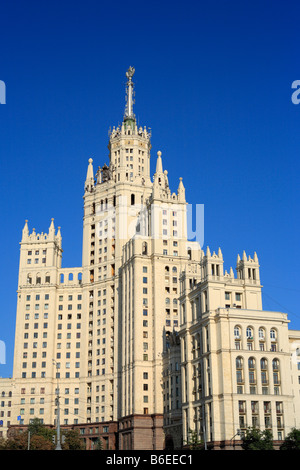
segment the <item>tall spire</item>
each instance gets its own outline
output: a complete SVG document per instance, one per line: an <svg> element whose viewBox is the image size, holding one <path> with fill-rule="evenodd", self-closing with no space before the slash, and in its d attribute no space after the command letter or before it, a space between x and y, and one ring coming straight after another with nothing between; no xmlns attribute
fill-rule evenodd
<svg viewBox="0 0 300 470"><path fill-rule="evenodd" d="M22 232L22 241L23 241L28 238L29 235L28 220L25 220L25 224Z"/></svg>
<svg viewBox="0 0 300 470"><path fill-rule="evenodd" d="M93 160L91 157L89 160L89 164L88 166L86 179L85 184L85 190L88 191L92 191L94 187L94 176L93 167L92 162L93 164Z"/></svg>
<svg viewBox="0 0 300 470"><path fill-rule="evenodd" d="M125 111L124 120L126 120L130 119L135 120L135 116L133 112L134 96L134 91L133 89L134 85L132 81L132 78L135 72L135 68L130 66L127 72L126 71L126 75L128 79L126 86L126 104Z"/></svg>
<svg viewBox="0 0 300 470"><path fill-rule="evenodd" d="M156 172L156 174L162 174L163 172L162 161L162 157L161 159L162 152L160 151L158 151L157 154Z"/></svg>

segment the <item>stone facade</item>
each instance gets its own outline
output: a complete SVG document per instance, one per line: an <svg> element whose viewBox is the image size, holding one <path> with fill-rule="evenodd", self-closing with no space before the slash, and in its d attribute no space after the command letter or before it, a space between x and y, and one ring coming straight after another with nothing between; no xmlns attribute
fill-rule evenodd
<svg viewBox="0 0 300 470"><path fill-rule="evenodd" d="M221 250L212 256L208 248L206 254L202 250L200 263L194 266L190 265L182 274L180 298L181 310L181 327L179 332L181 347L182 417L183 440L187 442L189 430L195 431L203 442L210 443L218 447L231 446L233 438L239 433L243 434L248 427L257 426L261 429L270 429L275 440L281 441L294 427L299 428L299 364L299 332L288 330L289 321L285 313L262 310L261 293L258 258L255 253L253 258L243 253L242 260L238 255L237 266L237 277L235 278L232 271L223 273L223 259Z"/></svg>
<svg viewBox="0 0 300 470"><path fill-rule="evenodd" d="M8 426L25 426L34 418L40 418L46 425L55 426L59 417L61 426L90 427L87 448L93 448L100 426L118 426L118 439L109 441L108 445L126 449L148 449L179 448L186 444L190 430L196 431L201 439L220 444L230 442L237 430L255 422L262 426L272 425L278 439L283 438L293 426L299 424L299 367L297 359L299 332L289 332L287 314L262 311L260 275L257 255L237 257L236 278L232 270L224 273L222 251L211 254L209 247L205 254L197 243L188 241L187 226L187 205L183 180L179 178L177 191L170 190L167 170L163 169L162 153L157 151L155 175L150 176L151 131L137 125L132 106L134 68L127 71L127 103L122 124L111 130L108 144L109 162L94 170L93 159L89 159L84 188L82 263L80 267L62 268L62 235L52 219L47 233L30 230L27 220L21 233L13 378L0 380L3 401L2 432L5 437Z"/></svg>
<svg viewBox="0 0 300 470"><path fill-rule="evenodd" d="M185 190L180 177L177 192L170 191L167 173L163 168L161 151L157 153L156 173L150 178L151 133L147 128L138 127L129 98L122 124L109 133L109 162L94 171L93 160L89 158L84 191L82 267L62 268L62 237L60 228L56 229L52 219L47 233L30 230L26 220L21 241L13 375L14 389L12 404L11 424L27 425L32 418L42 419L45 424L55 425L58 417L56 393L60 396L60 425L102 422L131 422L130 445L137 449L162 449L164 444L162 418L163 411L161 390L162 358L165 341L165 329L179 328L179 275L188 259L187 251ZM128 72L127 95L132 97L132 70Z"/></svg>

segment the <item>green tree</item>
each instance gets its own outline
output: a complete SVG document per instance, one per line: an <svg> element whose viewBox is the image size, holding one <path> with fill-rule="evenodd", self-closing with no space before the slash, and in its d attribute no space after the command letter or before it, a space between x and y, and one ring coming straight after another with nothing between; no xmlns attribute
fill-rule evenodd
<svg viewBox="0 0 300 470"><path fill-rule="evenodd" d="M28 432L26 431L21 431L17 430L7 438L5 444L5 449L8 450L27 450L28 446Z"/></svg>
<svg viewBox="0 0 300 470"><path fill-rule="evenodd" d="M63 440L62 449L65 450L85 450L85 446L83 441L80 437L78 430L74 430L70 429L72 430L63 430L62 432Z"/></svg>
<svg viewBox="0 0 300 470"><path fill-rule="evenodd" d="M45 439L50 441L51 443L53 435L55 435L55 431L47 427L43 424L39 418L34 418L28 426L28 432L30 432L30 434L31 438L36 435L44 437Z"/></svg>
<svg viewBox="0 0 300 470"><path fill-rule="evenodd" d="M17 429L15 429L13 434L6 440L5 445L5 449L10 450L27 450L29 445L29 450L54 450L54 445L52 441L52 436L55 435L55 431L48 428L43 424L40 419L34 418L28 426L28 430L20 431Z"/></svg>
<svg viewBox="0 0 300 470"><path fill-rule="evenodd" d="M203 447L203 442L200 440L196 431L192 431L190 428L188 432L188 437L187 444L191 450L201 450L205 447Z"/></svg>
<svg viewBox="0 0 300 470"><path fill-rule="evenodd" d="M268 430L260 431L257 427L253 427L247 429L242 439L242 448L245 450L274 450L273 443L272 433Z"/></svg>
<svg viewBox="0 0 300 470"><path fill-rule="evenodd" d="M0 437L0 450L5 450L6 446L6 440L2 437Z"/></svg>
<svg viewBox="0 0 300 470"><path fill-rule="evenodd" d="M280 446L280 450L300 450L300 430L295 428L292 429L292 430L286 437L283 444Z"/></svg>
<svg viewBox="0 0 300 470"><path fill-rule="evenodd" d="M42 435L36 434L32 436L30 436L30 450L53 450L54 448L54 446L52 442L46 437Z"/></svg>
<svg viewBox="0 0 300 470"><path fill-rule="evenodd" d="M103 450L103 446L102 441L100 438L98 438L94 447L95 450Z"/></svg>

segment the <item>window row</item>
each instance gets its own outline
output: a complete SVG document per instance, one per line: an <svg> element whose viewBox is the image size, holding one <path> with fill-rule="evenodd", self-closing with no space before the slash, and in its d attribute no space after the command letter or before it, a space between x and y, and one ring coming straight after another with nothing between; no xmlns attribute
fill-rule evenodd
<svg viewBox="0 0 300 470"><path fill-rule="evenodd" d="M265 327L260 327L258 330L258 336L259 340L265 340L267 336L266 329ZM242 329L240 326L236 325L234 328L234 338L237 339L241 339L242 337ZM247 339L253 339L254 337L254 328L250 326L249 325L246 329L246 335ZM277 329L273 328L271 328L269 332L269 335L270 339L276 341L277 339Z"/></svg>
<svg viewBox="0 0 300 470"><path fill-rule="evenodd" d="M277 358L273 359L271 364L272 370L269 369L269 362L267 358L262 358L258 361L255 357L250 357L247 362L248 369L247 374L250 394L257 394L257 385L259 385L259 378L262 389L262 394L270 394L270 390L269 386L273 385L273 391L275 395L280 394L281 379L280 378L280 364ZM246 374L244 366L244 359L240 356L236 358L236 371L237 393L245 393L244 387L246 382ZM272 382L270 378L270 377L272 377Z"/></svg>
<svg viewBox="0 0 300 470"><path fill-rule="evenodd" d="M261 405L263 405L263 413L260 417L260 404L258 401L251 401L251 414L252 415L248 416L251 420L251 426L254 427L259 428L263 422L265 429L272 430L273 426L272 419L272 404L268 401L264 401ZM277 430L277 439L282 441L283 435L284 422L283 411L283 402L276 402L275 407L276 407L275 411L276 413L275 417ZM239 427L242 431L241 435L244 434L243 430L245 431L249 424L247 421L247 404L246 401L238 401L239 417Z"/></svg>
<svg viewBox="0 0 300 470"><path fill-rule="evenodd" d="M32 345L33 349L37 349L38 348L38 344L37 342L33 342ZM67 342L69 343L64 343L64 346L68 349L72 348L71 347L71 343ZM23 343L23 349L29 349L29 346L27 342ZM42 344L42 348L47 348L47 342L43 342ZM76 348L80 349L80 344L78 341L76 344ZM61 343L57 343L57 349L61 349Z"/></svg>
<svg viewBox="0 0 300 470"><path fill-rule="evenodd" d="M236 325L234 328L234 333L235 349L242 349L244 339L246 342L246 349L250 350L254 350L254 344L255 340L258 340L258 343L256 343L256 347L261 351L266 351L268 345L270 350L274 352L278 350L278 333L277 329L273 328L269 329L269 336L267 333L267 329L261 326L258 330L258 335L255 335L253 326L248 326L245 331L245 336L240 326ZM267 340L271 343L267 345Z"/></svg>
<svg viewBox="0 0 300 470"><path fill-rule="evenodd" d="M39 294L35 295L35 300L41 300L41 296L42 295ZM26 301L30 301L31 299L31 295L26 295ZM49 300L49 295L48 293L44 295L45 300Z"/></svg>
<svg viewBox="0 0 300 470"><path fill-rule="evenodd" d="M26 372L22 372L21 377L24 378L30 378L34 379L38 378L38 376L36 372L31 372L31 373L30 377ZM64 378L69 379L71 379L72 378L70 373L68 372L66 372ZM40 378L46 378L46 372L42 371L40 374ZM73 378L77 378L78 380L80 377L80 373L76 371ZM62 378L60 373L56 373L55 377L58 378L56 379ZM97 373L97 375L101 375L98 373ZM101 373L104 375L104 372ZM96 371L98 372L100 371Z"/></svg>
<svg viewBox="0 0 300 470"><path fill-rule="evenodd" d="M256 369L257 359L251 356L248 360L248 368L251 369ZM244 358L240 356L239 355L236 359L236 368L239 369L243 369L244 367ZM265 358L261 358L259 361L261 370L265 370L268 369L268 365L269 361ZM272 361L272 370L275 371L279 371L279 360L275 357Z"/></svg>
<svg viewBox="0 0 300 470"><path fill-rule="evenodd" d="M242 294L237 292L235 294L233 293L229 292L225 292L225 300L234 300L231 298L235 295L235 300L237 301L241 301L242 299Z"/></svg>
<svg viewBox="0 0 300 470"><path fill-rule="evenodd" d="M40 261L39 258L35 258L34 260L34 264L39 264ZM27 259L27 264L32 264L32 259ZM42 258L41 261L44 265L46 262L46 258Z"/></svg>
<svg viewBox="0 0 300 470"><path fill-rule="evenodd" d="M33 251L34 251L34 255L36 256L40 254L40 250L29 250L27 254L28 256L32 256L33 255ZM44 250L41 250L41 254L46 255L47 250L46 249L42 249Z"/></svg>
<svg viewBox="0 0 300 470"><path fill-rule="evenodd" d="M31 364L31 368L37 368L37 362L33 361ZM70 362L66 362L65 364L65 368L69 369L71 368L71 364ZM40 365L41 368L46 368L46 361L42 361ZM25 369L26 369L28 364L27 362L23 362L22 364L22 368ZM75 362L74 367L76 368L80 368L80 364L79 362ZM62 367L61 366L61 363L57 363L56 366L58 368Z"/></svg>

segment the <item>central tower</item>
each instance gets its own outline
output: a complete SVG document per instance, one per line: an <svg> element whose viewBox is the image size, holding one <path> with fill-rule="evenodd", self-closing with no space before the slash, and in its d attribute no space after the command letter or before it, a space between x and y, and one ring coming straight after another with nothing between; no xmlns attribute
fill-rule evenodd
<svg viewBox="0 0 300 470"><path fill-rule="evenodd" d="M122 310L122 286L123 246L136 234L140 213L151 195L152 187L150 176L150 132L145 128L138 128L133 111L133 85L132 78L134 70L131 66L126 73L128 79L126 92L127 100L122 124L111 131L108 145L109 153L109 162L101 167L94 173L93 159L89 159L87 174L85 184L84 203L82 264L83 270L83 294L88 312L87 350L86 355L87 403L95 402L100 390L104 399L101 416L96 415L100 407L90 407L90 420L117 421L122 415L120 396L122 370L121 366L122 348L121 326Z"/></svg>
<svg viewBox="0 0 300 470"><path fill-rule="evenodd" d="M132 79L134 72L134 68L130 67L126 74L128 79L126 89L126 104L123 122L118 128L113 127L110 137L108 148L109 148L109 153L111 176L115 183L123 182L135 183L135 185L144 187L150 183L150 156L151 144L150 140L151 136L149 129L138 127L133 110L134 98L134 85ZM142 196L142 191L140 191L138 196Z"/></svg>
<svg viewBox="0 0 300 470"><path fill-rule="evenodd" d="M177 193L171 193L167 173L163 168L161 152L157 152L156 171L151 182L150 167L151 134L149 130L138 126L133 110L134 99L133 68L129 67L127 74L125 111L122 124L112 129L109 138L109 164L99 167L94 175L93 160L89 159L84 196L83 256L83 288L89 312L89 318L87 370L89 396L88 401L93 402L99 388L105 391L106 402L104 420L118 420L120 429L120 449L162 449L164 444L163 433L163 396L161 387L162 371L162 354L166 345L166 334L179 327L179 312L177 299L179 295L179 274L189 260L186 231L186 210L185 191L181 177ZM91 420L98 417L92 413Z"/></svg>

